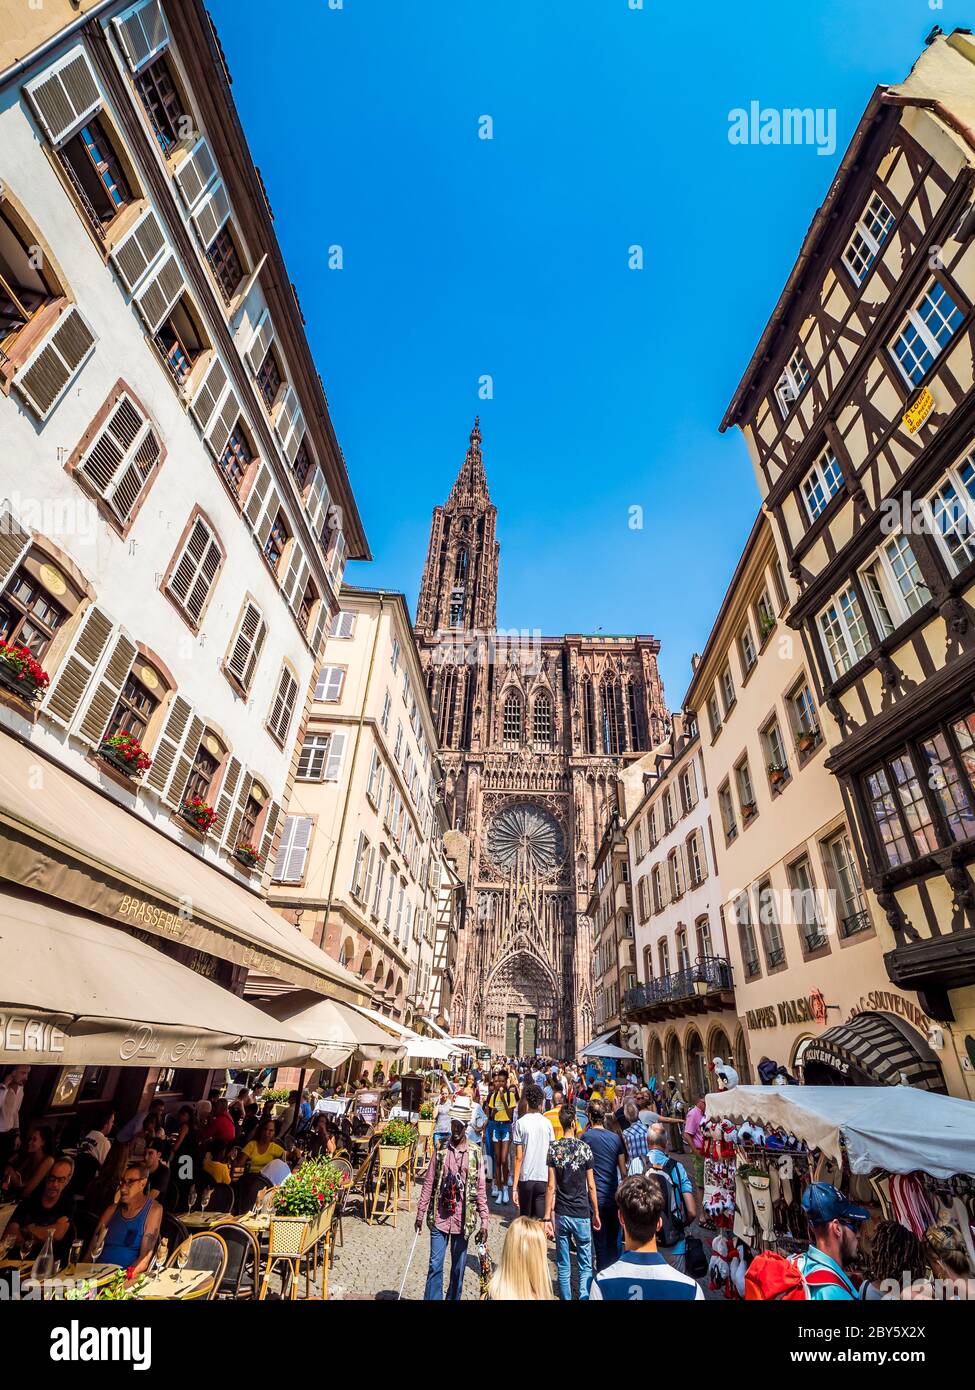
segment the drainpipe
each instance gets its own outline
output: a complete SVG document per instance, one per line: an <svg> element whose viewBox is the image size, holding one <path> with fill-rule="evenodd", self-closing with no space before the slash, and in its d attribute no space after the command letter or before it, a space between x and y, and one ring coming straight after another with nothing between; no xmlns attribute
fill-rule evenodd
<svg viewBox="0 0 975 1390"><path fill-rule="evenodd" d="M334 895L338 864L339 852L343 839L351 801L355 769L366 715L366 710L374 669L385 605L385 595L380 593L376 627L365 688L363 693L347 783L347 790L336 840L333 866L325 909L323 932L327 929L327 922Z"/></svg>
<svg viewBox="0 0 975 1390"><path fill-rule="evenodd" d="M89 23L111 8L121 8L118 0L101 0L101 2L79 16L28 55L0 74L0 89L8 85L29 68L43 59L54 49Z"/></svg>

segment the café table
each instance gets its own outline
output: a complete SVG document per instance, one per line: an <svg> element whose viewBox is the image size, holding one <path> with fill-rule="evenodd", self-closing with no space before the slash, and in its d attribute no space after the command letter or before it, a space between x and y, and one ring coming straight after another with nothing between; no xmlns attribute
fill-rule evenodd
<svg viewBox="0 0 975 1390"><path fill-rule="evenodd" d="M207 1298L212 1290L214 1277L210 1271L190 1268L179 1270L174 1267L170 1267L151 1275L136 1297L141 1301L193 1301Z"/></svg>

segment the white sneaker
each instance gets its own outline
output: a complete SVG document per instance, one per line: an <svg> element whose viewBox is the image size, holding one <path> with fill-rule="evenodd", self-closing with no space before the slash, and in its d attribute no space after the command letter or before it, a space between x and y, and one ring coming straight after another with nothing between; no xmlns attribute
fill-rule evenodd
<svg viewBox="0 0 975 1390"><path fill-rule="evenodd" d="M501 1195L500 1191L496 1185L492 1185L492 1198L495 1202L499 1202Z"/></svg>
<svg viewBox="0 0 975 1390"><path fill-rule="evenodd" d="M505 1205L510 1205L510 1189L506 1186L503 1191L502 1204Z"/></svg>

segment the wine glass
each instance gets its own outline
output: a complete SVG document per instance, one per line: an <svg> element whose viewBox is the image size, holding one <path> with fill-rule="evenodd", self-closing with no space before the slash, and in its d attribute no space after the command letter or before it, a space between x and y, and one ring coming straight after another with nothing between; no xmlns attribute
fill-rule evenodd
<svg viewBox="0 0 975 1390"><path fill-rule="evenodd" d="M103 1226L98 1229L92 1244L91 1251L91 1260L93 1264L97 1264L99 1260L106 1241L107 1229Z"/></svg>
<svg viewBox="0 0 975 1390"><path fill-rule="evenodd" d="M184 1242L178 1249L174 1258L174 1263L180 1277L181 1277L188 1263L190 1251L189 1242Z"/></svg>
<svg viewBox="0 0 975 1390"><path fill-rule="evenodd" d="M84 1247L84 1241L81 1239L75 1239L70 1246L69 1259L69 1265L73 1267L80 1263Z"/></svg>
<svg viewBox="0 0 975 1390"><path fill-rule="evenodd" d="M197 1199L198 1193L194 1183L190 1188L188 1196L188 1211L192 1212Z"/></svg>
<svg viewBox="0 0 975 1390"><path fill-rule="evenodd" d="M214 1194L214 1189L211 1187L207 1187L204 1192L201 1204L201 1211L206 1212Z"/></svg>
<svg viewBox="0 0 975 1390"><path fill-rule="evenodd" d="M38 1239L25 1231L21 1236L20 1253L22 1262L28 1262L34 1250L40 1243Z"/></svg>

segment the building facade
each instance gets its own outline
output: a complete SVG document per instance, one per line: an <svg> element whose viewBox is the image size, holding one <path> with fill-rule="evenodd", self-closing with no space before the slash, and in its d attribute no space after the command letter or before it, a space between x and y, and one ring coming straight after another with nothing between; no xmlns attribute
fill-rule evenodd
<svg viewBox="0 0 975 1390"><path fill-rule="evenodd" d="M592 923L595 1031L597 1035L617 1035L622 1022L622 1001L624 993L636 983L634 955L634 933L629 859L619 811L612 815L596 855L593 892L587 907L587 915Z"/></svg>
<svg viewBox="0 0 975 1390"><path fill-rule="evenodd" d="M295 779L272 876L271 902L337 961L356 975L371 995L373 1007L411 1027L430 1013L436 932L445 867L442 841L446 827L438 792L440 778L433 724L405 599L401 593L344 586L341 610L330 627L302 743L296 750Z"/></svg>
<svg viewBox="0 0 975 1390"><path fill-rule="evenodd" d="M716 1056L733 1063L744 1081L749 1075L746 1038L736 1012L733 970L727 946L711 820L707 775L697 719L677 714L668 740L643 760L641 794L624 827L634 894L636 983L624 992L623 1007L633 1049L642 1053L646 1074L661 1082L673 1075L687 1099L707 1091L707 1063Z"/></svg>
<svg viewBox="0 0 975 1390"><path fill-rule="evenodd" d="M267 205L235 111L218 42L202 5L149 3L88 6L2 6L4 59L16 65L0 74L3 183L0 192L0 634L0 877L12 900L124 928L237 994L252 968L294 985L356 994L353 977L282 927L263 899L300 732L348 554L367 559L367 545ZM178 1095L206 1082L183 1069L149 1066L124 1071L126 1104L145 1088ZM120 1078L104 1067L78 1083L82 1102L96 1104Z"/></svg>
<svg viewBox="0 0 975 1390"><path fill-rule="evenodd" d="M498 1051L566 1056L593 1037L592 928L586 915L595 858L602 834L616 806L618 770L660 740L666 715L657 662L659 644L654 637L552 637L498 633L496 621L499 545L481 450L481 430L476 422L467 454L447 503L435 509L417 611L417 639L445 770L445 802L450 823L471 840L467 877L467 924L460 943L453 1023Z"/></svg>
<svg viewBox="0 0 975 1390"><path fill-rule="evenodd" d="M975 760L975 645L972 450L975 433L975 217L972 204L975 162L970 114L975 96L975 43L968 32L935 33L904 84L878 89L868 107L722 425L740 425L795 588L789 621L797 634L817 703L827 708L828 768L836 776L865 879L877 895L885 965L883 987L897 997L907 993L947 1040L942 1059L975 1095Z"/></svg>
<svg viewBox="0 0 975 1390"><path fill-rule="evenodd" d="M817 704L808 655L786 621L796 594L782 570L770 519L763 510L758 516L684 700L699 723L720 884L720 899L738 1013L743 1020L751 1075L766 1057L817 1083L898 1083L903 1075L912 1083L943 1091L961 1084L957 1069L915 997L892 988L886 977L876 899L863 885L839 784L826 765L832 715ZM883 1000L870 1008L869 997Z"/></svg>

